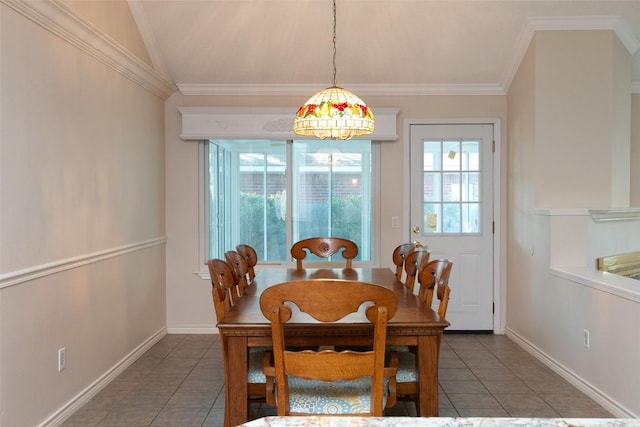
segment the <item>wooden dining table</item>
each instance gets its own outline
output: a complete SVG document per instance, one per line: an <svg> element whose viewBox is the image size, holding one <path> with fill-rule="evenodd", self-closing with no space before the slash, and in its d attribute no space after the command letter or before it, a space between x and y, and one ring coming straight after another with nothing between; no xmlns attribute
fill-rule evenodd
<svg viewBox="0 0 640 427"><path fill-rule="evenodd" d="M361 281L393 289L398 301L398 309L395 315L387 324L387 345L415 346L418 376L418 387L417 412L419 416L438 416L438 372L439 348L443 332L449 323L421 301L398 280L392 270L387 268L317 269L262 268L256 272L254 283L248 287L246 293L217 325L219 332L227 339L228 381L224 390L229 395L226 425L235 426L248 421L247 369L248 365L248 347L271 346L270 322L262 315L259 304L259 298L263 290L273 285L294 280L313 279L345 279ZM372 324L363 322L323 323L310 319L286 326L287 344L295 346L350 345L371 345Z"/></svg>

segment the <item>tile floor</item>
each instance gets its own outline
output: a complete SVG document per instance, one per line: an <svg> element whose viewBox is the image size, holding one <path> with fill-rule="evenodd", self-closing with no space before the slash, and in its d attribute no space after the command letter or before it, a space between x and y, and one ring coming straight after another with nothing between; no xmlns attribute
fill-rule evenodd
<svg viewBox="0 0 640 427"><path fill-rule="evenodd" d="M144 355L68 419L63 425L68 427L113 426L174 426L178 427L203 426L222 426L224 406L222 359L218 335L167 335ZM503 335L446 334L442 344L439 375L440 391L439 403L441 416L542 417L612 417L603 408L523 350ZM395 407L387 410L385 415L394 416L415 415L415 408L412 402L400 402ZM250 413L251 419L276 413L265 404L251 404Z"/></svg>

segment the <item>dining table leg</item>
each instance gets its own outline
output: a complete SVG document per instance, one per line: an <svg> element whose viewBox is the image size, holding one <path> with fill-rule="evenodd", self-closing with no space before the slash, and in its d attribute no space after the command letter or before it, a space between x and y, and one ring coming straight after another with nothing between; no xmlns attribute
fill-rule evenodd
<svg viewBox="0 0 640 427"><path fill-rule="evenodd" d="M418 415L424 417L438 417L438 372L439 350L439 335L422 335L418 337L417 355L418 381L418 399L416 399L418 404L417 411Z"/></svg>
<svg viewBox="0 0 640 427"><path fill-rule="evenodd" d="M247 337L235 336L229 336L227 339L228 361L228 367L229 371L227 376L230 380L225 386L225 391L227 394L229 407L225 414L229 419L225 421L225 426L236 426L244 423L248 421L248 388L247 381L248 359Z"/></svg>

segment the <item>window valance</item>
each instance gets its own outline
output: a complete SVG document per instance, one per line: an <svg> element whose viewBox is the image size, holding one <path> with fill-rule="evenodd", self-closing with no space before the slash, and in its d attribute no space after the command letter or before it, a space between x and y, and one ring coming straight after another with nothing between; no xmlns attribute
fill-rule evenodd
<svg viewBox="0 0 640 427"><path fill-rule="evenodd" d="M267 108L219 107L179 107L182 118L181 138L185 140L224 139L306 139L293 133L293 120L297 108ZM375 120L375 133L359 139L379 141L392 141L397 140L397 116L400 109L392 108L374 108Z"/></svg>

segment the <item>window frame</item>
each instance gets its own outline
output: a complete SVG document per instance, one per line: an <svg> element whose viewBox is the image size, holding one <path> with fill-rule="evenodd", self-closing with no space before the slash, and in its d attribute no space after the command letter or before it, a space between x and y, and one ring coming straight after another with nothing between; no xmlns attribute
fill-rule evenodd
<svg viewBox="0 0 640 427"><path fill-rule="evenodd" d="M199 268L194 273L204 279L209 280L209 273L206 264L208 259L210 206L209 179L209 139L203 139L198 141L198 199L199 203L198 214L199 218L198 237L198 260ZM371 180L370 184L371 194L371 222L370 249L371 259L367 261L360 261L354 262L354 267L376 266L379 262L380 246L379 232L380 228L380 192L375 190L380 188L380 167L381 163L380 154L380 142L371 139ZM258 262L261 267L284 267L291 268L295 267L295 260L289 259L285 261ZM312 268L316 267L327 268L339 267L343 265L343 261L331 261L329 262L308 262L307 265ZM294 140L286 139L288 152ZM291 231L290 222L290 216L287 220L287 228ZM289 176L291 168L287 168L287 175ZM266 136L260 139L271 139ZM287 235L288 241L291 236Z"/></svg>

